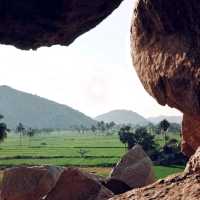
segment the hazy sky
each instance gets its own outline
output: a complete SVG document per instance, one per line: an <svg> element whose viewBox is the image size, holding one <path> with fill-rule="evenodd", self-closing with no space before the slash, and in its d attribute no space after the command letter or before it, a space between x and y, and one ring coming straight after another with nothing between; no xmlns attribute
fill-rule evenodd
<svg viewBox="0 0 200 200"><path fill-rule="evenodd" d="M159 106L153 98L149 96L142 86L137 76L131 63L129 37L130 24L133 7L133 0L125 0L121 7L117 10L108 18L94 29L78 38L71 46L67 47L56 46L49 48L41 48L36 51L22 51L10 46L0 46L1 64L1 74L0 85L8 85L14 88L44 97L70 106L92 117L114 109L126 109L135 111L146 117L151 116L164 115L179 115L179 112L171 108Z"/></svg>

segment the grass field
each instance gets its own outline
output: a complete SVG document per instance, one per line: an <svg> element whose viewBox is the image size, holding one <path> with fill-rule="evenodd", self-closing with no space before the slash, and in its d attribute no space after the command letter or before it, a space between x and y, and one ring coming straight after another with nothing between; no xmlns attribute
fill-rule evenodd
<svg viewBox="0 0 200 200"><path fill-rule="evenodd" d="M117 135L109 136L86 134L82 135L74 133L66 132L61 132L57 133L53 133L49 135L38 135L34 137L30 140L26 137L23 136L22 145L20 145L19 135L10 134L4 143L0 144L0 167L3 168L11 166L22 165L48 165L71 166L77 166L84 167L89 170L91 170L98 174L105 175L109 174L110 168L116 164L116 163L126 151L124 147L120 142ZM182 166L170 166L166 167L160 166L155 166L155 171L157 178L162 178L170 174L182 171L184 167ZM83 158L80 153L79 154L80 149L86 152ZM158 143L162 143L162 137L157 138ZM173 138L178 138L178 136L174 134Z"/></svg>

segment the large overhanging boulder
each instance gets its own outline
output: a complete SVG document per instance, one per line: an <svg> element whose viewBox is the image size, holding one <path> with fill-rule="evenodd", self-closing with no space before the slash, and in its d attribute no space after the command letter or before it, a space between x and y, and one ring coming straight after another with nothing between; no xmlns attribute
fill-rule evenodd
<svg viewBox="0 0 200 200"><path fill-rule="evenodd" d="M177 108L185 114L195 119L195 123L200 123L200 41L200 1L196 0L183 0L179 1L169 0L138 0L137 8L135 9L134 14L131 31L131 40L133 63L141 81L148 92L152 96L162 105L168 105ZM200 140L196 141L199 144L194 146L190 145L187 145L187 138L185 138L184 145L186 149L182 149L185 153L190 152L189 155L196 150L196 147L200 145ZM183 125L189 127L186 121ZM199 131L195 131L195 134L200 134ZM187 150L187 146L191 149Z"/></svg>
<svg viewBox="0 0 200 200"><path fill-rule="evenodd" d="M13 45L22 49L35 49L42 46L49 46L57 44L64 45L68 45L74 41L77 37L93 28L111 13L115 9L118 7L123 0L19 0L0 0L0 43Z"/></svg>

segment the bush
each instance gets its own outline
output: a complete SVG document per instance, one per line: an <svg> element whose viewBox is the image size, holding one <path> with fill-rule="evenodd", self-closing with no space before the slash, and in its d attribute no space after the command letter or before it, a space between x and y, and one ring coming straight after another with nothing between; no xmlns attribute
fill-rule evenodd
<svg viewBox="0 0 200 200"><path fill-rule="evenodd" d="M157 161L159 161L159 164L164 165L169 165L173 164L180 165L185 165L188 159L187 158L181 151L181 146L176 139L172 139L165 145L164 145L163 149L160 153L159 157Z"/></svg>

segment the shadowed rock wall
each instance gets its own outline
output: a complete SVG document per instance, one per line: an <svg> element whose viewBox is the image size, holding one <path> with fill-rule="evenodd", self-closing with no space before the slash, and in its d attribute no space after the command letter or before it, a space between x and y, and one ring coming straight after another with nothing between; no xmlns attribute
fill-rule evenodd
<svg viewBox="0 0 200 200"><path fill-rule="evenodd" d="M36 49L42 46L49 46L57 44L64 45L68 45L74 41L79 36L94 27L110 14L115 9L119 6L122 0L53 0L0 0L0 44L10 44L22 49Z"/></svg>

